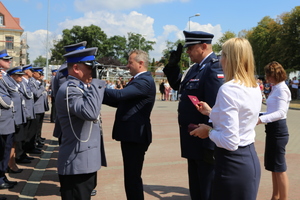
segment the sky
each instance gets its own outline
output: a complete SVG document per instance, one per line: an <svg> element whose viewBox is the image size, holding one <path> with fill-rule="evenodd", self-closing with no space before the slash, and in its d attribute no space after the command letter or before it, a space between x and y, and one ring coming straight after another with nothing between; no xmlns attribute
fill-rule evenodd
<svg viewBox="0 0 300 200"><path fill-rule="evenodd" d="M246 0L232 0L228 1L220 0L209 1L197 0L0 0L12 15L14 17L20 18L20 25L24 30L23 37L27 39L29 58L31 63L40 55L46 58L47 31L48 29L48 41L50 42L61 38L62 30L69 29L76 25L83 26L97 25L110 37L115 35L126 36L128 32L137 33L142 35L148 40L155 41L154 50L149 53L151 59L159 60L162 56L162 52L166 47L166 41L170 41L174 42L180 39L184 39L183 30L190 31L204 31L214 34L213 43L216 43L221 36L228 30L237 34L242 30L249 30L254 27L266 16L276 19L281 14L288 12L300 4L299 0ZM194 16L199 13L201 16Z"/></svg>

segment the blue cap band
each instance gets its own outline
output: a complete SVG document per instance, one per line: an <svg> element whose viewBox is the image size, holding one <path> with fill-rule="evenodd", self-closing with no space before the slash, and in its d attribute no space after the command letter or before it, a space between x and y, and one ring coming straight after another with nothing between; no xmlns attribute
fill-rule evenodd
<svg viewBox="0 0 300 200"><path fill-rule="evenodd" d="M17 72L22 72L22 70L20 69L16 69L14 70L6 72L10 75L11 75Z"/></svg>
<svg viewBox="0 0 300 200"><path fill-rule="evenodd" d="M68 47L64 49L68 52L69 52L77 50L85 49L85 47L83 46L79 46L81 47Z"/></svg>
<svg viewBox="0 0 300 200"><path fill-rule="evenodd" d="M70 63L76 63L84 61L90 61L95 60L95 56L93 55L91 56L76 57L71 57L67 58L67 62Z"/></svg>
<svg viewBox="0 0 300 200"><path fill-rule="evenodd" d="M22 71L24 71L28 69L32 69L34 67L30 66L26 66L28 67L23 67Z"/></svg>
<svg viewBox="0 0 300 200"><path fill-rule="evenodd" d="M0 57L1 58L9 55L6 53L5 54L1 54Z"/></svg>

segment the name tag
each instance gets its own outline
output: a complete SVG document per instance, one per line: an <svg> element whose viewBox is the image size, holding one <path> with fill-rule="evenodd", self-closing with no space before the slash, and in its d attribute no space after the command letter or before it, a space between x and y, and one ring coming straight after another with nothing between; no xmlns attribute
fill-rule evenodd
<svg viewBox="0 0 300 200"><path fill-rule="evenodd" d="M198 79L190 79L189 83L190 82L196 82L200 80Z"/></svg>

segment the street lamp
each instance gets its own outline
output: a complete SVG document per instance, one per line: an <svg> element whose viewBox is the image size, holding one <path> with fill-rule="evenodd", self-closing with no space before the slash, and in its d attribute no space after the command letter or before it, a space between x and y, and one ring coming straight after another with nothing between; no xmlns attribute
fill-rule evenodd
<svg viewBox="0 0 300 200"><path fill-rule="evenodd" d="M198 16L200 16L200 14L198 13L194 15L189 17L189 32L190 30L190 18Z"/></svg>
<svg viewBox="0 0 300 200"><path fill-rule="evenodd" d="M190 30L190 18L200 16L200 14L198 13L194 15L189 17L189 32ZM190 56L188 60L189 62L189 68L191 64L191 61Z"/></svg>

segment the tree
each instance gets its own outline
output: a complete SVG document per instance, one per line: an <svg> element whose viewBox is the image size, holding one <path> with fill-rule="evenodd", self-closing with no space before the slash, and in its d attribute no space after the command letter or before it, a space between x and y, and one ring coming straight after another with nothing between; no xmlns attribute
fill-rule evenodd
<svg viewBox="0 0 300 200"><path fill-rule="evenodd" d="M179 43L183 44L186 42L183 40L177 40L176 42L166 41L166 49L163 50L162 55L163 53L163 58L159 61L165 65L167 64L170 56L171 51L173 50L177 50L177 47ZM184 70L188 68L189 66L189 57L187 53L185 53L185 50L187 49L183 49L183 50L179 64L181 66L181 70Z"/></svg>
<svg viewBox="0 0 300 200"><path fill-rule="evenodd" d="M126 60L128 60L128 54L131 50L136 49L140 49L148 53L149 55L149 51L155 50L153 49L153 45L156 43L153 41L147 41L144 37L143 35L129 32L128 34L128 38L126 52Z"/></svg>
<svg viewBox="0 0 300 200"><path fill-rule="evenodd" d="M63 56L65 53L64 46L77 43L84 41L87 41L87 48L92 47L98 47L96 58L100 58L105 56L108 52L109 48L109 44L107 42L107 35L102 31L100 27L93 25L89 25L91 26L85 26L83 27L79 26L75 26L71 29L64 29L63 32L62 39L54 42L54 46L51 50L52 54L50 61L53 64L59 64L63 63L65 59L64 60Z"/></svg>
<svg viewBox="0 0 300 200"><path fill-rule="evenodd" d="M279 42L281 50L282 65L285 66L293 71L294 70L300 70L300 6L296 6L292 11L281 16L282 24L281 37Z"/></svg>
<svg viewBox="0 0 300 200"><path fill-rule="evenodd" d="M219 53L222 49L222 46L228 39L236 37L236 34L232 32L228 31L226 31L223 35L218 41L217 43L213 45L213 50L215 53Z"/></svg>
<svg viewBox="0 0 300 200"><path fill-rule="evenodd" d="M46 58L45 58L41 56L37 57L33 62L33 66L36 67L45 67L46 65Z"/></svg>

